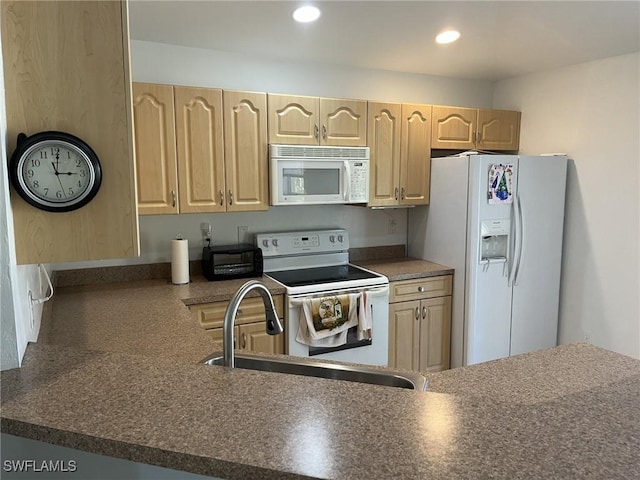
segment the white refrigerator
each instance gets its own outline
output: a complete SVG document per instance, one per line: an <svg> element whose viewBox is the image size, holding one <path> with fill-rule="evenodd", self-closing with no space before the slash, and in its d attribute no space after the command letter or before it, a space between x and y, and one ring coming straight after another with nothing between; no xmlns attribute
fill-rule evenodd
<svg viewBox="0 0 640 480"><path fill-rule="evenodd" d="M430 206L415 209L409 212L408 247L410 256L444 264L455 268L454 279L451 338L451 367L473 364L555 346L557 341L559 298L565 200L567 157L563 155L525 156L466 153L456 156L432 159Z"/></svg>

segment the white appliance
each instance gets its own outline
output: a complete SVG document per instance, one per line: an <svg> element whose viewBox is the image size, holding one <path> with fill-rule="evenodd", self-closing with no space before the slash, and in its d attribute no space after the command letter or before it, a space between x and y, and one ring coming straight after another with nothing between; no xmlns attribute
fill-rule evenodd
<svg viewBox="0 0 640 480"><path fill-rule="evenodd" d="M285 319L286 353L290 355L328 359L365 364L386 366L388 362L388 315L389 283L387 277L350 264L348 260L349 237L347 231L342 229L256 234L256 245L262 249L265 274L286 287ZM296 340L301 320L301 304L303 300L338 296L365 291L369 294L372 326L370 339L359 340L354 329L349 329L345 344L331 347L312 347Z"/></svg>
<svg viewBox="0 0 640 480"><path fill-rule="evenodd" d="M271 189L271 205L345 204L367 202L369 193L369 147L350 147L283 145L271 144L269 150Z"/></svg>
<svg viewBox="0 0 640 480"><path fill-rule="evenodd" d="M467 152L458 156L431 159L431 200L428 208L412 211L409 217L409 255L455 267L453 296L451 362L453 367L472 364L554 346L557 342L559 291L563 235L567 158L563 155L532 156L488 155Z"/></svg>

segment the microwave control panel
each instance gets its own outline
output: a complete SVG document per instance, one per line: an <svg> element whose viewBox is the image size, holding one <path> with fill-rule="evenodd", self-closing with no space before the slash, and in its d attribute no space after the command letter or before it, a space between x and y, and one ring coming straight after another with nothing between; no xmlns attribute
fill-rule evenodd
<svg viewBox="0 0 640 480"><path fill-rule="evenodd" d="M349 201L356 203L364 203L368 202L368 190L369 174L367 162L361 161L350 161L350 188Z"/></svg>

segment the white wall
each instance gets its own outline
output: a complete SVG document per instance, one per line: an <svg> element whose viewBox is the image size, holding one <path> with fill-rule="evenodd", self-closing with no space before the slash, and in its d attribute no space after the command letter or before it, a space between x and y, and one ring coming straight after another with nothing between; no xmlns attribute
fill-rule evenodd
<svg viewBox="0 0 640 480"><path fill-rule="evenodd" d="M567 152L572 160L569 164L561 288L559 343L584 341L640 359L640 257L639 227L640 217L640 52L498 82L495 86L494 107L522 110L521 153L528 154L550 152Z"/></svg>
<svg viewBox="0 0 640 480"><path fill-rule="evenodd" d="M0 243L0 369L4 370L20 366L28 341L35 341L39 331L43 305L32 307L27 294L30 290L36 298L42 296L42 287L38 267L34 265L17 265L16 261L12 212L10 202L6 147L7 143L4 80L0 74ZM0 48L0 71L2 71L2 53Z"/></svg>
<svg viewBox="0 0 640 480"><path fill-rule="evenodd" d="M490 82L462 80L440 77L305 63L289 62L224 52L133 40L131 44L132 77L134 81L255 91L404 102L448 104L478 107L491 107L493 88ZM53 269L81 268L85 267L170 261L170 242L178 233L189 240L190 260L200 258L202 245L200 223L211 223L213 228L213 244L219 245L238 242L238 226L248 226L250 234L293 229L328 228L340 227L349 229L352 247L406 244L407 222L407 211L403 209L389 210L374 210L351 206L309 206L305 207L272 207L266 212L140 216L141 257L137 259L95 262L56 264ZM389 221L395 221L395 233L390 233Z"/></svg>

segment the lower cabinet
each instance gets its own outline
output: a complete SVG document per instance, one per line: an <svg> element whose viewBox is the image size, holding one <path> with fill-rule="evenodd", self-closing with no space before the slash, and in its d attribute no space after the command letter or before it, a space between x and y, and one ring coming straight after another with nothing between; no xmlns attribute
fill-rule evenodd
<svg viewBox="0 0 640 480"><path fill-rule="evenodd" d="M450 365L450 343L452 294L452 275L446 275L421 279L396 282L390 283L389 328L389 367L427 372L435 372L448 369Z"/></svg>
<svg viewBox="0 0 640 480"><path fill-rule="evenodd" d="M285 348L284 333L274 336L266 334L266 328L264 307L261 297L248 297L241 302L234 324L234 349L252 352L272 353L285 354ZM229 302L221 301L205 304L194 305L189 308L195 318L214 340L223 342L223 329L224 315ZM273 297L278 316L284 325L283 302L283 295L278 295Z"/></svg>

